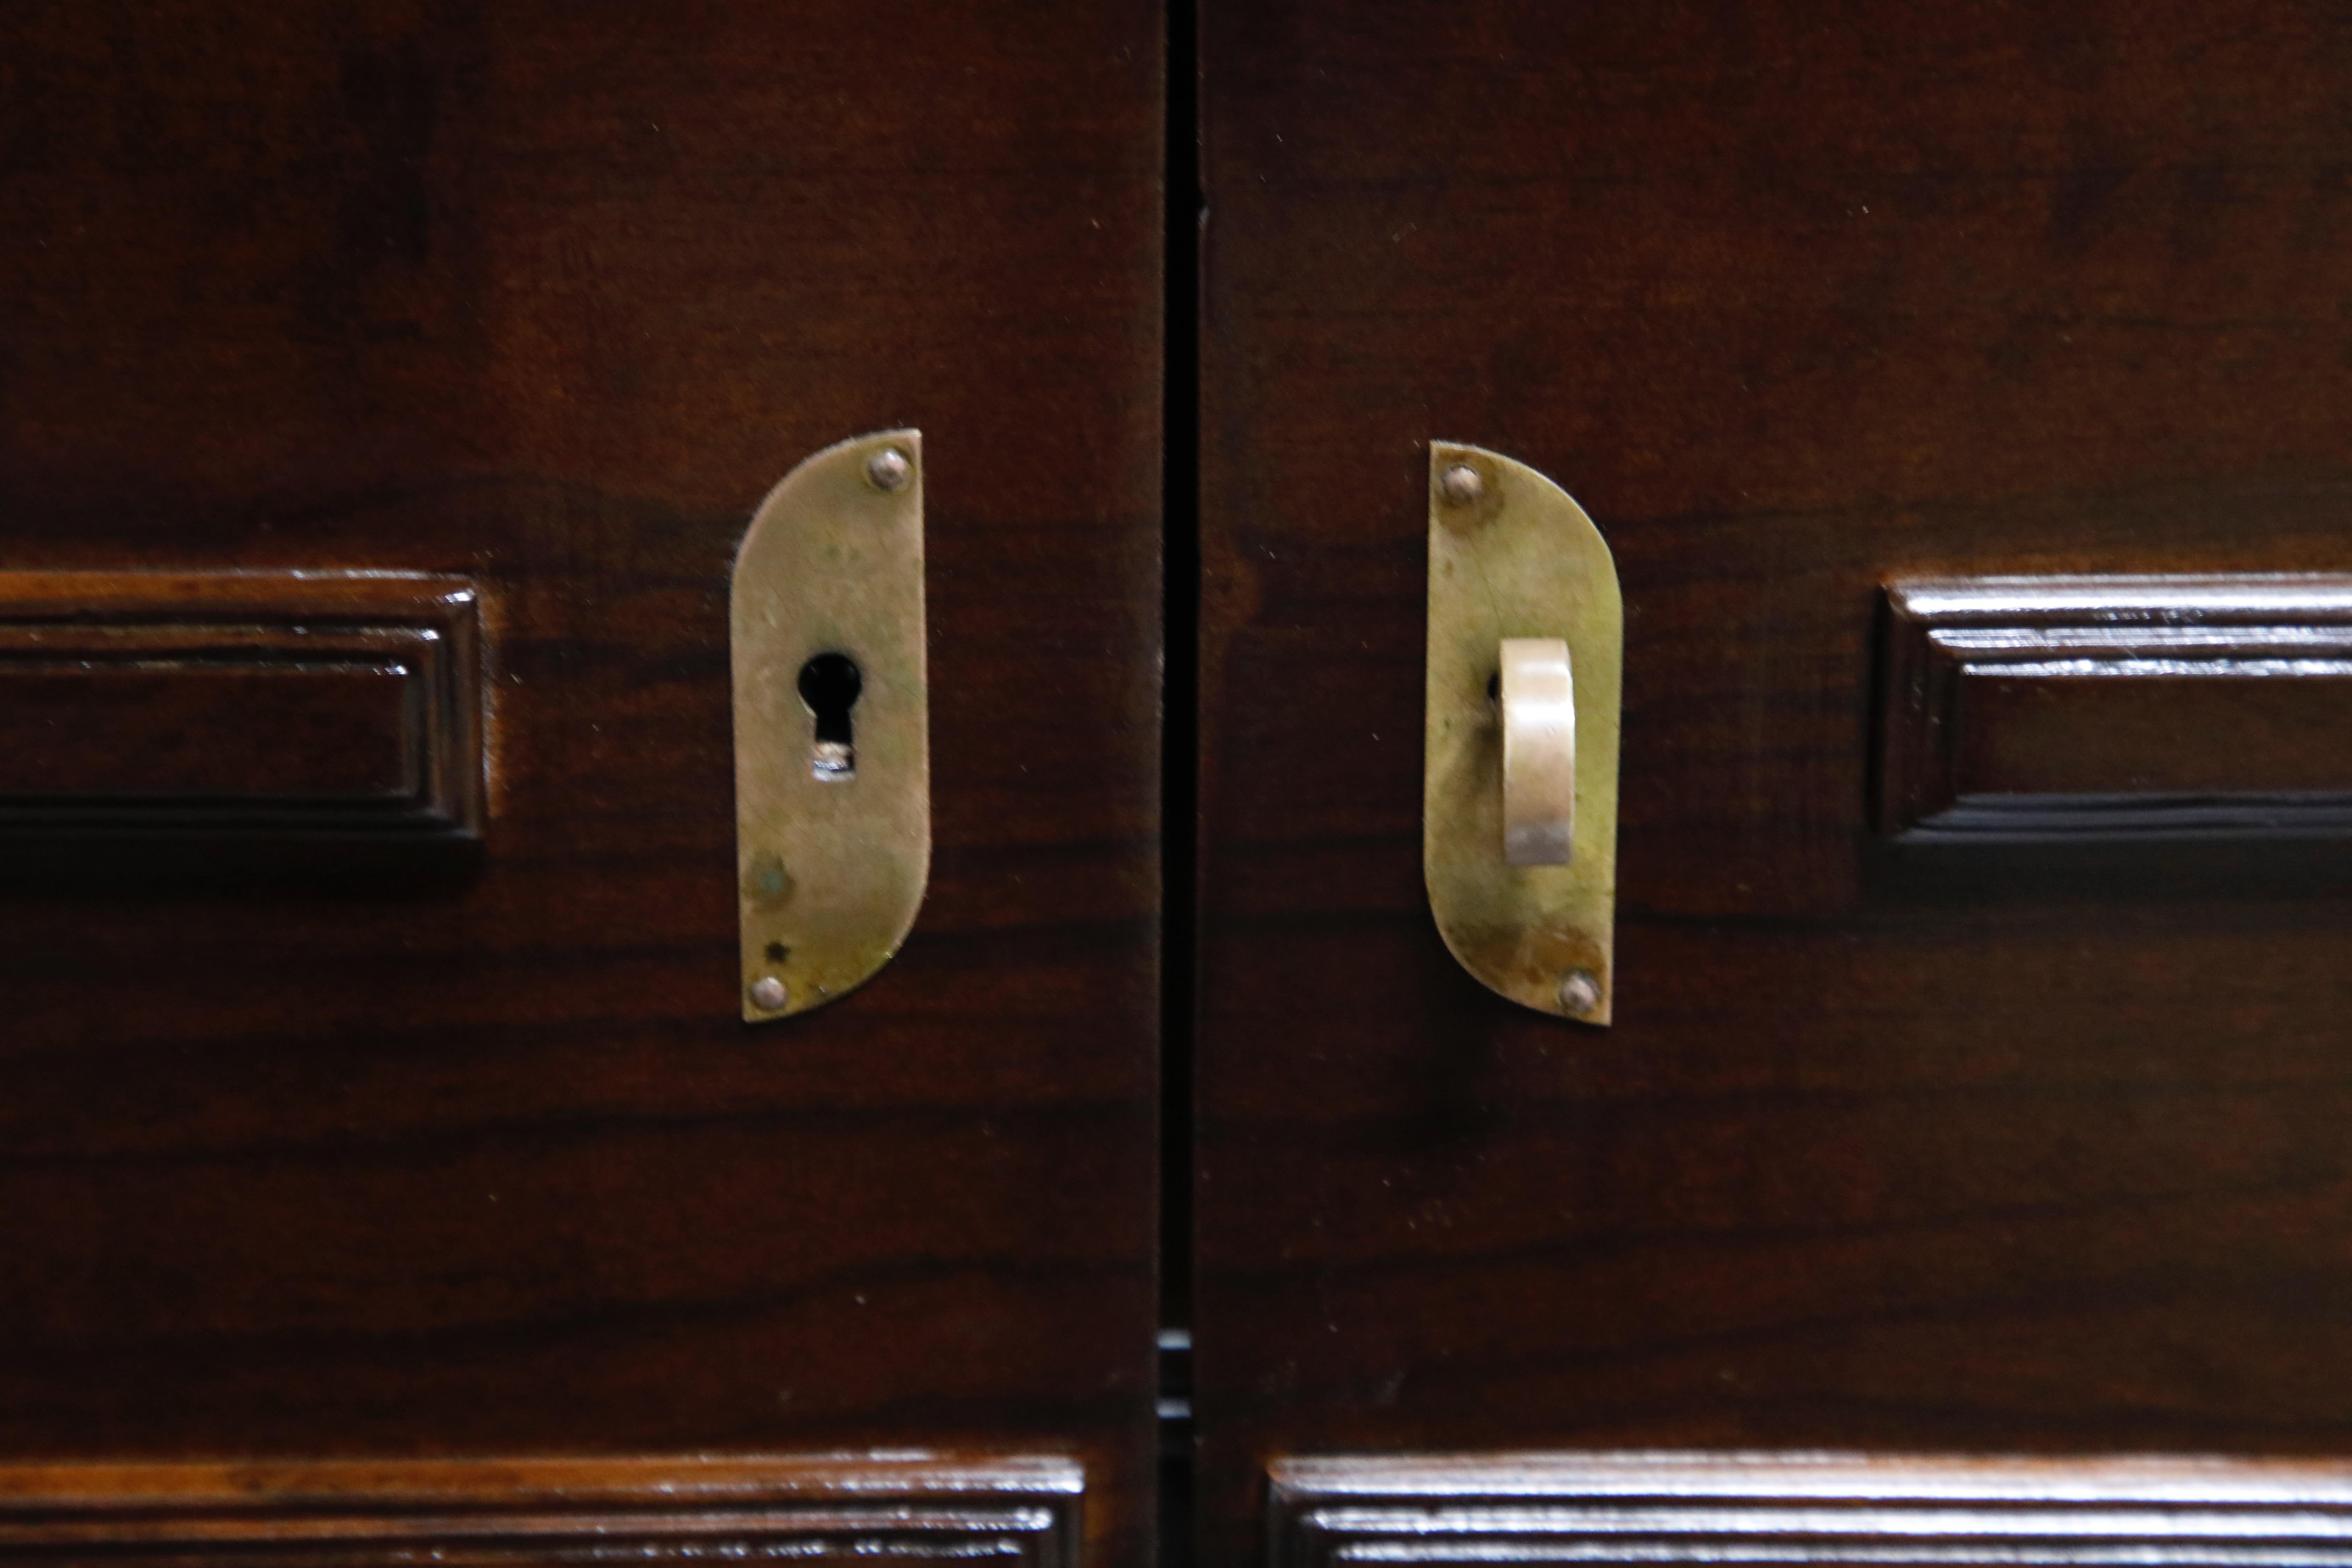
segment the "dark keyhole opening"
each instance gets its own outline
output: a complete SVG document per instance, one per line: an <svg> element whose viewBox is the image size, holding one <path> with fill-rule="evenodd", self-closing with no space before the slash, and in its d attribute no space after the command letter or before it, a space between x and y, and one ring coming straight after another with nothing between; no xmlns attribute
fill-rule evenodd
<svg viewBox="0 0 2352 1568"><path fill-rule="evenodd" d="M862 689L862 675L855 662L844 654L830 651L812 657L800 670L797 683L800 695L814 717L812 773L819 781L832 782L850 779L855 773L854 737L851 712Z"/></svg>

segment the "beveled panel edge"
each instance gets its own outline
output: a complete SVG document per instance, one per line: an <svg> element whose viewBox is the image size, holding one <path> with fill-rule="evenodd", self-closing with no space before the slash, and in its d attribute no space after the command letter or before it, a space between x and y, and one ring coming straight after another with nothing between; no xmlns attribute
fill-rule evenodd
<svg viewBox="0 0 2352 1568"><path fill-rule="evenodd" d="M2352 834L2352 790L2342 795L2168 797L2120 801L2058 796L2027 809L1974 808L1958 800L1954 784L1958 697L1964 674L2061 657L2183 660L2212 666L2288 652L2352 658L2352 573L1893 577L1883 583L1873 692L1870 804L1873 824L1881 837L1910 844L1942 844L2338 836Z"/></svg>
<svg viewBox="0 0 2352 1568"><path fill-rule="evenodd" d="M257 1548L332 1550L339 1563L394 1563L455 1552L531 1551L536 1561L608 1560L617 1552L641 1562L721 1556L874 1554L908 1559L984 1557L1047 1568L1070 1568L1078 1562L1085 1473L1077 1461L1059 1456L959 1456L886 1450L854 1454L208 1462L89 1462L0 1465L0 1563L66 1563L102 1545L109 1561L129 1565L215 1556L243 1561Z"/></svg>
<svg viewBox="0 0 2352 1568"><path fill-rule="evenodd" d="M2352 1563L2352 1460L2263 1460L2184 1456L2036 1458L1786 1452L1444 1453L1282 1458L1268 1467L1267 1542L1273 1568L1318 1568L1340 1562L1609 1563L1988 1561L2021 1564Z"/></svg>
<svg viewBox="0 0 2352 1568"><path fill-rule="evenodd" d="M310 810L277 805L184 806L144 802L0 804L0 837L16 843L56 837L184 837L418 838L477 842L483 832L486 801L481 593L472 579L454 574L370 570L245 569L226 571L0 571L0 657L24 657L47 645L76 657L95 657L110 639L138 658L245 658L257 665L296 661L306 650L331 648L341 654L421 650L414 736L422 752L420 795L407 810Z"/></svg>

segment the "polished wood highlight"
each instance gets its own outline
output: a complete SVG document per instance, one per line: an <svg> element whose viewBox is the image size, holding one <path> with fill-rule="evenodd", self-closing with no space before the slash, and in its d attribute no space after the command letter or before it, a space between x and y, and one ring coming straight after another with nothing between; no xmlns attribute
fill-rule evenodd
<svg viewBox="0 0 2352 1568"><path fill-rule="evenodd" d="M2352 577L2283 576L1986 578L1895 583L1887 586L1879 677L1878 806L1882 829L1897 837L2012 838L2352 832Z"/></svg>
<svg viewBox="0 0 2352 1568"><path fill-rule="evenodd" d="M36 830L479 835L482 815L481 671L478 595L466 580L405 574L289 573L0 573L0 833Z"/></svg>
<svg viewBox="0 0 2352 1568"><path fill-rule="evenodd" d="M1277 1461L1270 1475L1268 1528L1273 1568L1324 1568L1343 1563L1931 1563L2209 1565L2222 1563L2352 1563L2352 1465L2158 1458L2021 1459L1767 1453L1497 1453L1314 1458Z"/></svg>
<svg viewBox="0 0 2352 1568"><path fill-rule="evenodd" d="M1520 0L1259 0L1203 9L1202 834L1195 1371L1205 1561L1239 1563L1260 1552L1265 1467L1280 1455L1568 1448L2352 1454L2351 874L2327 844L1912 846L1879 835L1872 797L1874 644L1883 584L1909 578L2344 573L2352 534L2352 184L2346 155L2352 53L2337 10L2289 1L1956 6L1907 0L1824 9L1707 0L1616 7ZM1444 950L1419 876L1427 448L1433 432L1512 454L1574 494L1614 553L1626 605L1614 1017L1605 1036L1491 998Z"/></svg>
<svg viewBox="0 0 2352 1568"><path fill-rule="evenodd" d="M465 576L480 589L487 657L485 831L471 879L392 889L372 877L153 885L73 862L28 889L0 881L0 1457L12 1460L946 1449L1063 1452L1087 1468L1087 1561L1135 1565L1149 1552L1155 1267L1162 53L1152 0L698 0L680 9L575 0L24 0L0 13L0 567L48 572L389 571ZM886 973L822 1013L758 1030L740 1021L727 597L728 568L761 496L800 458L852 431L925 431L935 856L920 918Z"/></svg>
<svg viewBox="0 0 2352 1568"><path fill-rule="evenodd" d="M1060 1458L826 1455L567 1459L387 1460L299 1463L0 1466L0 1563L32 1565L104 1562L136 1566L293 1561L350 1565L564 1563L785 1559L821 1563L986 1560L1034 1568L1076 1568L1085 1476L1079 1466Z"/></svg>

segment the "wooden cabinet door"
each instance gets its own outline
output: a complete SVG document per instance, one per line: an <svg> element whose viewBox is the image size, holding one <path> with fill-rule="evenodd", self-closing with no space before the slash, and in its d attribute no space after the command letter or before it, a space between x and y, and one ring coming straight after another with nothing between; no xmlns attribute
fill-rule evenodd
<svg viewBox="0 0 2352 1568"><path fill-rule="evenodd" d="M1204 12L1202 877L1197 1363L1205 1561L1675 1561L1696 1557L2189 1561L2233 1531L2254 1559L2341 1552L2341 1472L2254 1463L2352 1447L2352 1098L2346 1077L2352 909L2326 818L2288 813L2185 840L2058 822L1999 844L1875 815L1898 580L2095 577L2090 622L2116 578L2350 571L2352 37L2329 8L2292 4L1788 6L1270 2ZM1465 974L1433 930L1421 876L1424 567L1432 439L1476 443L1541 469L1583 503L1613 549L1626 609L1614 1026L1602 1031L1514 1006ZM2247 702L2157 704L2152 753L2234 789L2276 784L2336 739L2318 668L2267 731ZM2063 805L2128 750L2119 710L2040 728L1989 700L1970 710L1995 785ZM2262 627L2327 640L2327 582L2257 584L2293 602ZM2113 620L2135 637L2179 628L2144 603ZM2049 629L2016 605L1991 630L2030 642Z"/></svg>
<svg viewBox="0 0 2352 1568"><path fill-rule="evenodd" d="M69 1558L96 1540L179 1557L315 1537L345 1559L583 1552L1025 1553L1027 1562L1140 1563L1148 1551L1154 1253L1161 56L1151 5L33 2L0 15L0 560L6 587L0 971L0 1555ZM760 498L804 457L846 437L912 426L924 438L934 849L927 900L898 958L855 995L782 1024L740 1021L729 653L729 565ZM324 624L316 596L386 573L472 595L483 763L431 821L479 831L476 863L442 866L425 835L350 860L320 849L301 810L186 858L173 814L272 794L316 806L415 785L423 649L456 636L409 603L375 653L327 667L289 647ZM115 668L93 704L81 632L144 591L185 610L163 572L247 605L227 623L274 648L279 685L184 647Z"/></svg>

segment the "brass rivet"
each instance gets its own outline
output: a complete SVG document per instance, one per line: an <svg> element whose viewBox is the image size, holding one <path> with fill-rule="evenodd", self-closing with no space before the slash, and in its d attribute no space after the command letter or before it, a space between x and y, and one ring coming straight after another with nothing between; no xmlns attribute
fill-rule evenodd
<svg viewBox="0 0 2352 1568"><path fill-rule="evenodd" d="M877 489L886 492L896 492L906 486L912 475L912 465L907 455L896 447L883 448L869 459L866 468L866 479Z"/></svg>
<svg viewBox="0 0 2352 1568"><path fill-rule="evenodd" d="M761 977L752 985L751 994L755 1005L766 1011L778 1011L785 1007L790 998L789 989L785 983L777 977L771 975Z"/></svg>
<svg viewBox="0 0 2352 1568"><path fill-rule="evenodd" d="M1565 1011L1577 1016L1589 1015L1597 1009L1601 1001L1601 989L1596 977L1589 971L1580 969L1571 972L1561 980L1559 990L1559 1004Z"/></svg>
<svg viewBox="0 0 2352 1568"><path fill-rule="evenodd" d="M1468 465L1457 464L1445 469L1440 478L1440 489L1444 499L1454 505L1469 505L1481 498L1484 488L1483 478L1475 468Z"/></svg>

